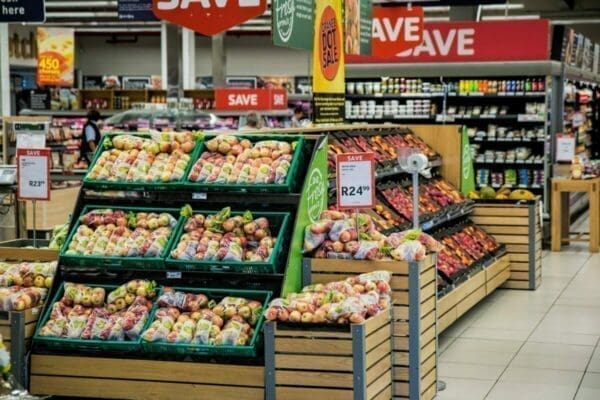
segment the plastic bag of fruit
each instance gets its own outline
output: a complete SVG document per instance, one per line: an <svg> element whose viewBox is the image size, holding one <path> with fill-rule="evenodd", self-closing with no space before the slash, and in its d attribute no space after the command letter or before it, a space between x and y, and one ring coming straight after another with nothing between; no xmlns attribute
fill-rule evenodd
<svg viewBox="0 0 600 400"><path fill-rule="evenodd" d="M382 255L380 250L380 246L379 242L375 241L369 241L363 240L359 242L359 247L355 254L354 253L354 258L360 260L376 260L380 259Z"/></svg>
<svg viewBox="0 0 600 400"><path fill-rule="evenodd" d="M205 345L210 343L211 339L214 339L216 336L218 327L213 328L213 324L212 321L204 319L199 319L196 324L194 336L192 340L192 344L200 344ZM214 329L216 332L211 338L211 332Z"/></svg>
<svg viewBox="0 0 600 400"><path fill-rule="evenodd" d="M158 299L158 305L161 307L175 307L185 312L191 312L198 311L209 303L206 295L202 294L183 293L167 287L163 289L163 294Z"/></svg>
<svg viewBox="0 0 600 400"><path fill-rule="evenodd" d="M418 261L423 260L426 256L426 249L424 245L419 241L415 240L410 240L402 243L396 248L391 251L391 255L395 260L412 262L413 261Z"/></svg>

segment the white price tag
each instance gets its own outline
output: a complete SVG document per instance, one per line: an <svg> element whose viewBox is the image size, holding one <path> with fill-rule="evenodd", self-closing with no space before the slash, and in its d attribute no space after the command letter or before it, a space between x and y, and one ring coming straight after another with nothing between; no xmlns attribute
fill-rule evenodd
<svg viewBox="0 0 600 400"><path fill-rule="evenodd" d="M374 153L349 153L347 154L338 154L336 162L337 200L338 209L372 208L375 204Z"/></svg>
<svg viewBox="0 0 600 400"><path fill-rule="evenodd" d="M575 136L571 134L557 134L556 139L556 161L571 162L575 154L576 140Z"/></svg>
<svg viewBox="0 0 600 400"><path fill-rule="evenodd" d="M25 149L19 148L17 151L18 197L21 200L50 200L50 175L49 162L51 153L50 149Z"/></svg>
<svg viewBox="0 0 600 400"><path fill-rule="evenodd" d="M46 147L46 134L49 128L48 123L14 123L14 131L16 138L16 148L22 148L37 149Z"/></svg>

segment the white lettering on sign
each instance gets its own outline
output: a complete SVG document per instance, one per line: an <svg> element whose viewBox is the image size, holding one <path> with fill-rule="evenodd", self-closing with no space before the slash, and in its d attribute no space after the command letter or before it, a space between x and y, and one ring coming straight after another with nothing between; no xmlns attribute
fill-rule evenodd
<svg viewBox="0 0 600 400"><path fill-rule="evenodd" d="M414 42L419 40L418 32L419 30L419 17L398 17L393 25L392 21L386 17L381 20L378 18L373 18L372 31L372 37L384 42L388 41L395 42L399 40L400 34L403 30L404 36L403 40L407 42Z"/></svg>
<svg viewBox="0 0 600 400"><path fill-rule="evenodd" d="M258 106L258 94L228 94L228 106Z"/></svg>
<svg viewBox="0 0 600 400"><path fill-rule="evenodd" d="M173 10L178 8L183 9L188 9L192 3L199 3L202 8L208 9L213 7L211 4L211 0L162 0L157 3L157 8L160 10ZM260 0L237 0L239 8L250 7L256 7L260 6ZM227 6L228 0L214 0L214 3L217 8L224 8Z"/></svg>
<svg viewBox="0 0 600 400"><path fill-rule="evenodd" d="M399 57L418 56L422 54L426 54L430 56L448 56L454 48L457 55L466 56L474 55L474 40L475 30L472 28L464 28L462 29L450 29L445 37L443 33L438 29L428 30L423 30L423 43L413 49L409 49L398 54Z"/></svg>
<svg viewBox="0 0 600 400"><path fill-rule="evenodd" d="M273 105L276 106L284 106L285 104L285 95L281 94L275 94L273 97Z"/></svg>

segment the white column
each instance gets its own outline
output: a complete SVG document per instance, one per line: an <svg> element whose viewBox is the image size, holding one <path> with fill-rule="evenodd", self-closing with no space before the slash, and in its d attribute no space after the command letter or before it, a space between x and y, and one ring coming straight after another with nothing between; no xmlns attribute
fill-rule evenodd
<svg viewBox="0 0 600 400"><path fill-rule="evenodd" d="M195 83L196 73L195 70L195 32L186 28L182 28L182 51L183 89L195 89Z"/></svg>
<svg viewBox="0 0 600 400"><path fill-rule="evenodd" d="M162 87L163 91L167 89L168 82L167 51L167 23L162 21L161 28L161 69Z"/></svg>
<svg viewBox="0 0 600 400"><path fill-rule="evenodd" d="M0 117L11 115L10 92L10 71L9 48L9 37L8 24L4 23L0 23Z"/></svg>

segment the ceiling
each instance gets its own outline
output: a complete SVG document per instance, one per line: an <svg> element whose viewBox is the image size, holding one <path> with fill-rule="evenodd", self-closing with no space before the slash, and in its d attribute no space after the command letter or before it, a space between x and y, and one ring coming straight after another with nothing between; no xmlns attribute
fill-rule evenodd
<svg viewBox="0 0 600 400"><path fill-rule="evenodd" d="M582 33L596 42L600 43L600 0L575 0L573 10L568 6L573 0L511 0L505 4L483 5L481 11L482 19L497 19L550 18L554 23L572 26L577 33ZM46 0L47 16L46 25L69 26L75 27L79 33L157 32L160 30L160 22L138 22L122 21L118 19L117 8L118 0ZM270 32L270 6L268 11L262 16L234 28L230 32L237 34L266 33ZM449 20L449 6L434 6L425 6L426 20ZM395 0L374 0L381 3L393 3ZM437 0L429 0L433 3Z"/></svg>

